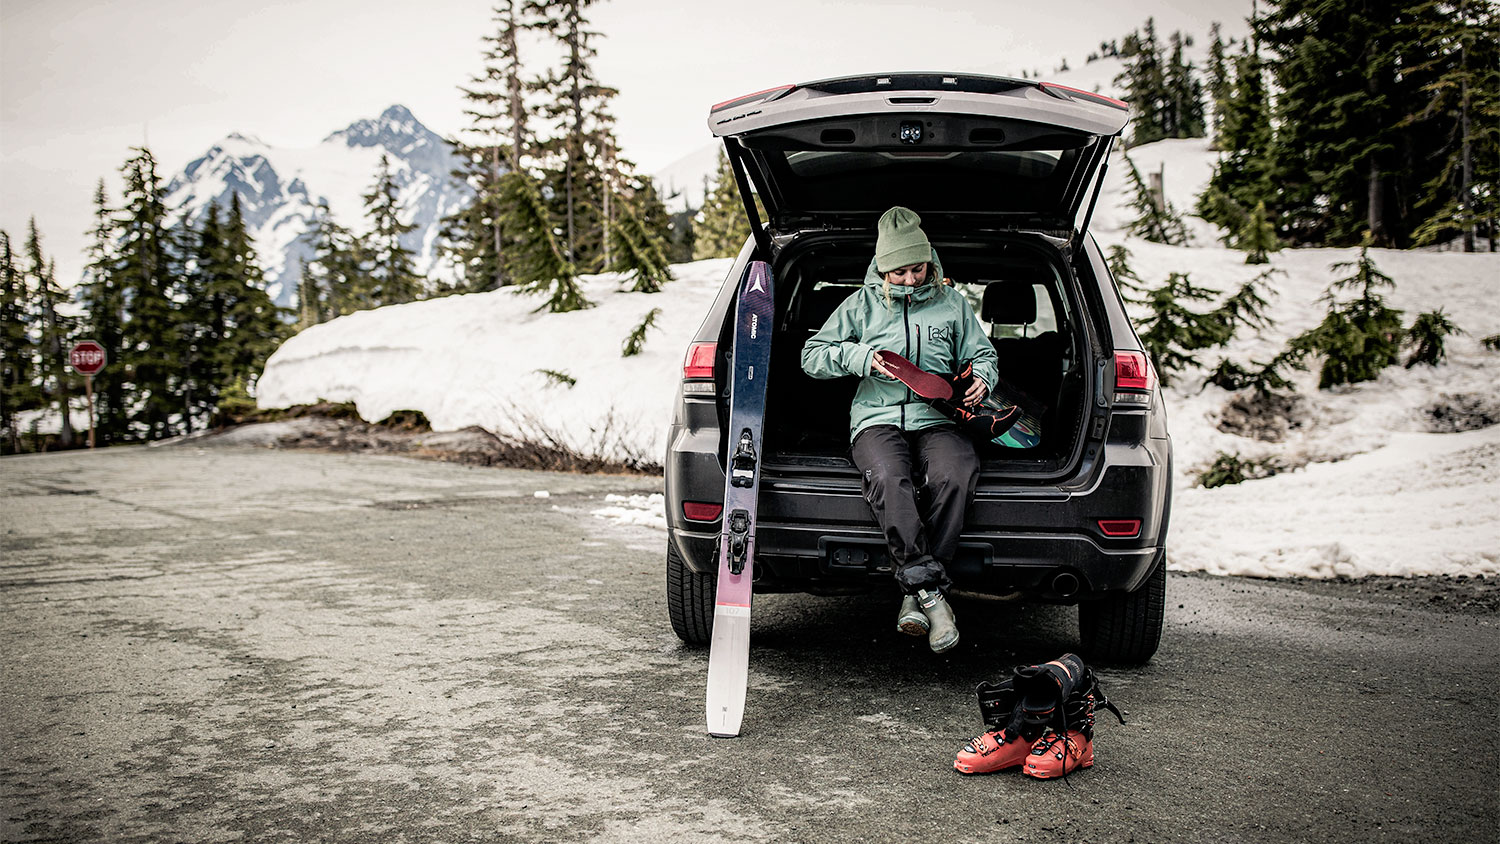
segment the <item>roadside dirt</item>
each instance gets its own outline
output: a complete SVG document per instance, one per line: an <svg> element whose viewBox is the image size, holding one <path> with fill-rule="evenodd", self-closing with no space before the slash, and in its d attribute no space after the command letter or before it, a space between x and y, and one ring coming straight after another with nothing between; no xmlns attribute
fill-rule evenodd
<svg viewBox="0 0 1500 844"><path fill-rule="evenodd" d="M185 441L198 445L245 445L287 449L311 449L329 452L391 454L477 466L606 474L661 475L659 464L624 462L599 455L581 453L561 442L534 443L505 437L476 426L448 432L434 432L419 412L402 410L377 423L366 422L345 405L318 405L279 412L282 417L273 421L253 422L216 430Z"/></svg>
<svg viewBox="0 0 1500 844"><path fill-rule="evenodd" d="M1388 601L1407 607L1424 607L1434 611L1486 616L1500 616L1500 578L1479 576L1474 577L1441 575L1422 577L1393 577L1375 576L1358 579L1323 580L1306 578L1267 581L1284 587L1326 596L1346 596L1381 602Z"/></svg>

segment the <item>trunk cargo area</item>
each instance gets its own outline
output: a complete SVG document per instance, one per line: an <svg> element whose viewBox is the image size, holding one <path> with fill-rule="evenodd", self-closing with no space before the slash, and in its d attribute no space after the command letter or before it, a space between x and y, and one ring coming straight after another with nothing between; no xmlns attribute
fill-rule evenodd
<svg viewBox="0 0 1500 844"><path fill-rule="evenodd" d="M1087 419L1092 345L1077 286L1056 251L1019 235L985 243L951 243L932 237L946 274L974 308L998 353L1000 381L1026 398L1021 404L1042 421L1040 444L1027 450L983 443L979 448L984 474L1016 478L1056 479L1068 471L1078 457ZM802 346L850 294L860 289L875 244L868 238L829 239L802 239L799 248L782 254L774 270L779 291L777 325L766 411L765 450L768 469L782 473L846 474L855 472L849 457L849 411L858 378L814 379L801 370Z"/></svg>

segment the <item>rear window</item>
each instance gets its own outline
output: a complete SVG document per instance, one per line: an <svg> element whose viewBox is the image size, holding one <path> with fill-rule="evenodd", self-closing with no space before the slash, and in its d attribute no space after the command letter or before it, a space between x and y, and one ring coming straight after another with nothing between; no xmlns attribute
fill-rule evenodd
<svg viewBox="0 0 1500 844"><path fill-rule="evenodd" d="M955 168L983 177L1003 176L1045 180L1056 171L1065 151L1051 150L953 152L889 152L821 151L792 151L786 154L787 165L798 177L811 178L828 177L858 171L878 175L880 171L909 164L918 170L925 165L937 168Z"/></svg>
<svg viewBox="0 0 1500 844"><path fill-rule="evenodd" d="M920 151L801 149L756 149L751 151L761 173L769 176L758 181L775 185L777 209L802 213L866 213L898 204L934 211L964 213L1052 213L1064 217L1068 192L1083 149L1041 149L939 150Z"/></svg>
<svg viewBox="0 0 1500 844"><path fill-rule="evenodd" d="M1033 321L1025 323L1016 323L996 321L992 323L981 320L990 336L997 339L1034 337L1045 332L1056 332L1060 326L1048 287L1041 284L1033 284L1031 293L1035 298L1035 317Z"/></svg>

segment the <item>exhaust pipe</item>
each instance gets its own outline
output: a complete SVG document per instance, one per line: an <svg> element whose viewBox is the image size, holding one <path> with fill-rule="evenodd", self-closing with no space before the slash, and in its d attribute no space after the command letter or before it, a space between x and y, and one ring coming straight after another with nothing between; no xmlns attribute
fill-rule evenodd
<svg viewBox="0 0 1500 844"><path fill-rule="evenodd" d="M1080 589L1080 581L1076 575L1066 571L1056 574L1051 581L1051 590L1060 597L1068 598L1077 594Z"/></svg>

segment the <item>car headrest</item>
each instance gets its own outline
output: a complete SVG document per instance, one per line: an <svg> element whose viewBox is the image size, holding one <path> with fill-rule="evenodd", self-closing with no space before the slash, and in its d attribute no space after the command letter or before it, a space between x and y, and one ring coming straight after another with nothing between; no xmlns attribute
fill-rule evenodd
<svg viewBox="0 0 1500 844"><path fill-rule="evenodd" d="M1036 321L1037 314L1035 289L1031 282L1016 280L995 281L986 285L983 295L981 313L983 319L990 324L1018 325L1030 324Z"/></svg>

